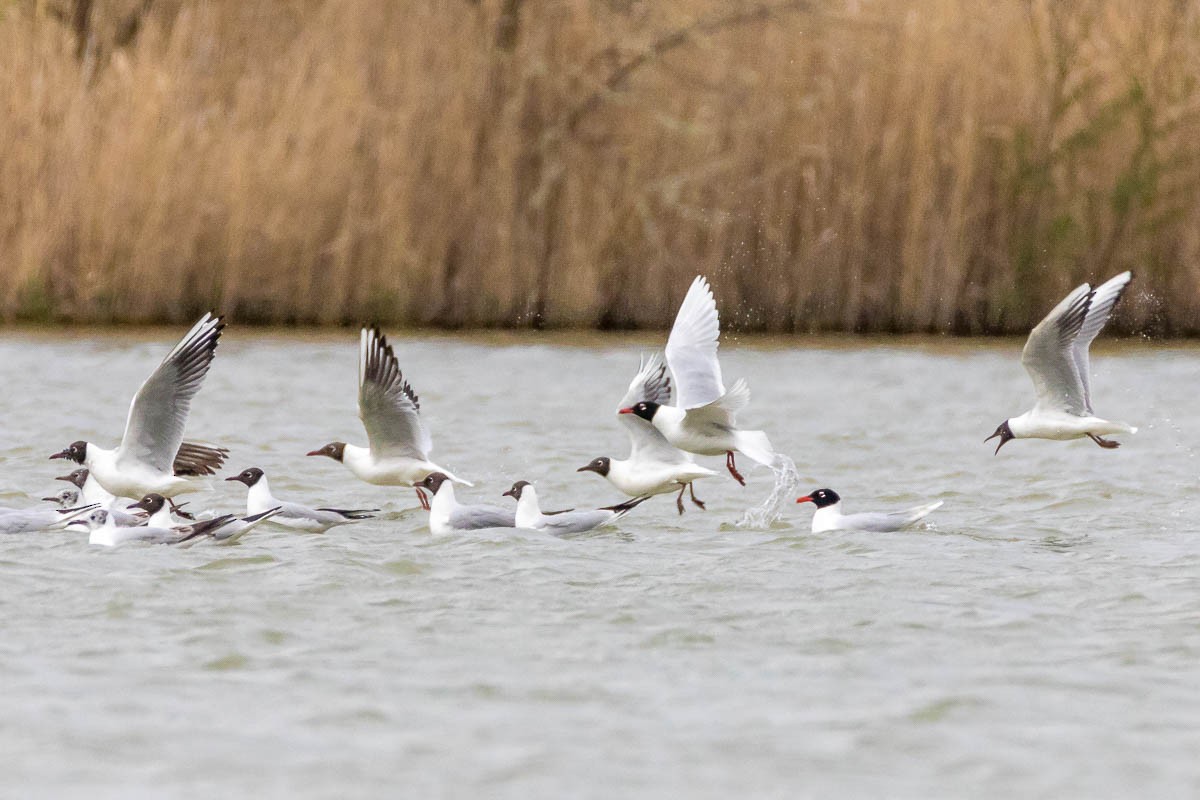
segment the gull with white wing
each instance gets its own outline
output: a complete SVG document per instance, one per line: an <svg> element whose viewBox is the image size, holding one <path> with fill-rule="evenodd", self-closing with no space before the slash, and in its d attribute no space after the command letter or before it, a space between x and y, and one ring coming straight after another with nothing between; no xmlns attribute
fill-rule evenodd
<svg viewBox="0 0 1200 800"><path fill-rule="evenodd" d="M650 400L645 400L621 409L618 413L635 415L652 423L672 445L687 452L702 455L726 455L726 465L731 475L744 486L745 480L736 467L735 453L742 453L766 467L776 464L776 454L764 432L738 429L735 415L750 403L750 391L744 379L740 379L727 391L724 384L717 352L719 344L719 317L714 297L707 280L697 275L680 307L666 345L666 359L675 380L677 404L672 406Z"/></svg>
<svg viewBox="0 0 1200 800"><path fill-rule="evenodd" d="M363 447L336 441L308 453L309 456L326 456L345 465L357 478L371 484L415 487L422 509L430 509L429 501L419 483L433 472L444 473L451 481L471 485L428 459L433 444L421 418L418 396L403 376L392 348L376 326L362 328L360 339L359 378L359 415L367 434L369 446Z"/></svg>
<svg viewBox="0 0 1200 800"><path fill-rule="evenodd" d="M1093 290L1087 283L1076 288L1033 329L1022 352L1022 363L1033 381L1038 398L1033 409L1019 416L1005 420L985 442L993 438L1000 438L995 453L1011 439L1032 438L1067 440L1088 437L1105 449L1119 448L1119 442L1102 438L1106 434L1136 433L1137 429L1125 423L1106 420L1094 415L1091 402L1089 346L1105 324L1132 278L1132 272L1125 271Z"/></svg>
<svg viewBox="0 0 1200 800"><path fill-rule="evenodd" d="M193 478L215 474L228 454L228 450L182 441L192 399L199 390L212 363L224 323L221 318L208 313L197 322L142 385L131 403L124 434L118 448L110 450L86 441L77 441L49 458L67 458L88 468L92 477L109 493L123 497L138 498L152 492L168 497L205 488L204 484Z"/></svg>
<svg viewBox="0 0 1200 800"><path fill-rule="evenodd" d="M811 502L818 508L812 519L811 528L813 533L822 533L837 530L851 530L877 532L893 532L902 530L918 522L930 513L943 505L943 500L894 512L863 512L848 514L843 512L840 497L833 489L824 488L816 490L805 496L797 499L797 503Z"/></svg>
<svg viewBox="0 0 1200 800"><path fill-rule="evenodd" d="M683 492L689 490L692 502L703 510L705 505L695 496L693 482L718 474L709 468L696 464L689 454L670 444L660 431L643 417L633 414L618 414L617 418L629 437L631 448L629 457L622 461L602 455L580 468L576 472L593 472L605 478L616 488L630 497L640 497L677 492L677 509L680 514L684 513ZM664 406L671 402L671 382L660 356L656 354L642 362L618 408L623 409L645 403L653 403Z"/></svg>

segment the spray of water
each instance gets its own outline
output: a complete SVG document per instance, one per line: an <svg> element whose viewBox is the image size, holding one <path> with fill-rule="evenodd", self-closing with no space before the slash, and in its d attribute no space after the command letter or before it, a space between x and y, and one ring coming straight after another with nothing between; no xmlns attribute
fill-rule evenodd
<svg viewBox="0 0 1200 800"><path fill-rule="evenodd" d="M794 499L801 478L794 463L787 455L777 453L774 462L770 466L775 478L773 489L760 505L746 510L742 518L736 524L738 528L766 529L783 516L783 510L788 502Z"/></svg>

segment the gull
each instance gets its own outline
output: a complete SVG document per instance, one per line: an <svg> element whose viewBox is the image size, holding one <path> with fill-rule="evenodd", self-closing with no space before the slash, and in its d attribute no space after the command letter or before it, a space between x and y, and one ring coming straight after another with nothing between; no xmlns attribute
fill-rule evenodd
<svg viewBox="0 0 1200 800"><path fill-rule="evenodd" d="M53 503L60 508L69 508L79 506L80 490L68 488L63 490L56 495L40 498L44 501ZM6 508L0 508L0 513L11 510Z"/></svg>
<svg viewBox="0 0 1200 800"><path fill-rule="evenodd" d="M712 470L695 463L690 455L670 444L660 431L646 419L634 414L618 414L617 418L628 435L631 445L629 459L617 460L604 456L594 459L576 472L593 472L607 479L616 488L630 497L645 497L679 491L676 500L679 514L684 513L683 492L688 489L693 503L702 509L706 506L695 496L693 481L718 474ZM643 360L618 409L647 402L666 405L671 399L670 379L660 356L656 354Z"/></svg>
<svg viewBox="0 0 1200 800"><path fill-rule="evenodd" d="M63 509L76 507L82 505L88 505L111 511L116 517L115 524L122 526L136 525L146 523L145 517L111 509L104 503L82 503L81 498L81 490L74 488L67 488L55 495L40 498L44 501L54 503Z"/></svg>
<svg viewBox="0 0 1200 800"><path fill-rule="evenodd" d="M61 529L77 518L85 516L97 508L94 503L84 506L65 509L35 508L0 511L0 534L14 534Z"/></svg>
<svg viewBox="0 0 1200 800"><path fill-rule="evenodd" d="M513 497L517 502L515 517L515 527L524 529L541 530L559 536L586 532L614 522L650 497L642 496L613 506L590 510L570 510L547 513L541 511L534 486L529 481L519 480L503 496Z"/></svg>
<svg viewBox="0 0 1200 800"><path fill-rule="evenodd" d="M96 481L112 495L134 498L153 492L168 497L202 489L205 485L190 478L215 474L227 455L228 450L182 441L192 399L200 388L211 365L224 323L221 318L208 313L197 322L142 385L133 399L120 445L113 451L85 441L77 441L49 458L67 458L87 467Z"/></svg>
<svg viewBox="0 0 1200 800"><path fill-rule="evenodd" d="M169 528L179 524L172 516L175 507L170 504L168 499L156 493L151 493L146 495L139 501L126 507L128 511L136 509L146 514L145 524L151 527L164 528ZM187 521L196 521L191 516ZM119 517L116 524L121 525Z"/></svg>
<svg viewBox="0 0 1200 800"><path fill-rule="evenodd" d="M55 480L65 481L72 484L79 490L81 499L90 503L100 503L103 507L113 502L115 496L102 487L91 474L87 468L81 467L66 475L56 477Z"/></svg>
<svg viewBox="0 0 1200 800"><path fill-rule="evenodd" d="M996 454L1009 440L1023 438L1065 440L1088 437L1104 449L1118 448L1120 443L1102 438L1104 434L1136 433L1137 429L1125 423L1105 420L1094 415L1091 404L1089 346L1104 326L1132 278L1132 273L1127 270L1094 289L1085 283L1075 289L1032 330L1022 353L1022 363L1034 383L1038 399L1033 409L1019 416L1005 420L987 440L999 437Z"/></svg>
<svg viewBox="0 0 1200 800"><path fill-rule="evenodd" d="M276 507L263 512L245 517L228 514L215 518L221 521L219 525L202 528L195 527L201 522L207 522L211 520L203 520L189 524L178 524L170 517L170 509L165 498L160 495L151 493L138 502L129 506L129 510L138 509L151 514L145 527L155 531L180 531L186 527L188 534L187 539L203 536L218 543L227 544L237 540L254 527L280 512L280 508ZM164 533L161 537L156 534L148 534L141 539L150 540L161 538L165 540L171 538ZM169 543L181 543L177 541Z"/></svg>
<svg viewBox="0 0 1200 800"><path fill-rule="evenodd" d="M273 508L281 509L272 519L275 524L312 533L322 533L332 527L370 518L380 509L368 509L350 510L327 508L312 508L295 503L280 501L272 495L267 478L263 470L252 466L237 475L225 479L243 483L248 487L247 502L248 513L258 513Z"/></svg>
<svg viewBox="0 0 1200 800"><path fill-rule="evenodd" d="M376 326L367 326L361 330L359 364L359 415L367 434L369 447L363 447L336 441L310 452L307 456L325 456L342 463L359 479L375 485L415 487L422 508L429 510L429 501L419 483L432 472L440 472L454 482L471 485L428 459L433 442L421 419L418 396L403 376L392 348Z"/></svg>
<svg viewBox="0 0 1200 800"><path fill-rule="evenodd" d="M834 490L825 488L814 491L808 495L797 499L797 503L813 502L817 509L812 518L812 533L821 533L836 530L853 530L879 532L888 532L897 531L912 525L943 505L943 500L899 511L885 513L877 512L869 512L850 514L843 513L841 506L841 498Z"/></svg>
<svg viewBox="0 0 1200 800"><path fill-rule="evenodd" d="M79 520L71 524L85 524L90 528L89 543L95 545L116 546L132 542L177 545L202 536L211 537L216 530L228 524L234 519L233 515L225 515L184 525L165 527L143 526L121 527L116 525L111 514L103 509L97 509L85 520Z"/></svg>
<svg viewBox="0 0 1200 800"><path fill-rule="evenodd" d="M116 497L100 486L87 468L79 468L66 475L55 478L71 483L78 490L72 492L81 504L98 503L99 507L110 512L117 526L126 526L142 524L148 520L143 516L135 515L114 507ZM73 490L64 490L56 499L65 507L78 504L74 501L62 502L66 495ZM42 498L48 500L52 498Z"/></svg>
<svg viewBox="0 0 1200 800"><path fill-rule="evenodd" d="M435 535L444 535L461 531L495 528L510 528L515 526L515 510L484 504L465 505L457 502L451 478L446 473L434 472L422 479L419 485L431 494L429 524L431 532Z"/></svg>
<svg viewBox="0 0 1200 800"><path fill-rule="evenodd" d="M739 452L766 466L773 466L777 456L764 432L739 430L734 417L749 404L750 390L744 379L740 379L727 391L724 384L717 353L719 342L719 316L711 289L704 276L697 276L691 285L675 319L665 350L667 363L674 377L678 404L673 406L651 400L644 400L620 409L619 414L632 414L651 422L665 437L670 444L687 452L702 455L726 455L726 467L739 484L745 485L745 480L736 467L735 454Z"/></svg>
<svg viewBox="0 0 1200 800"><path fill-rule="evenodd" d="M271 520L282 511L281 507L274 507L255 514L239 517L235 515L223 525L209 531L207 535L215 544L228 545L240 540L243 536L258 525Z"/></svg>

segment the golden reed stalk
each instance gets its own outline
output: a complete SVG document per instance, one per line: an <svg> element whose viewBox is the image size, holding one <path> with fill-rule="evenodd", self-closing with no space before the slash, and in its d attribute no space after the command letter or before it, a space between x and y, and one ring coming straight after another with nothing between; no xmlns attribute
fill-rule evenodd
<svg viewBox="0 0 1200 800"><path fill-rule="evenodd" d="M0 0L0 319L183 321L212 306L242 321L460 326L630 327L667 325L691 276L709 275L730 326L768 330L1011 332L1026 330L1073 285L1131 268L1139 274L1117 325L1158 334L1200 333L1200 4L1168 0L496 0Z"/></svg>

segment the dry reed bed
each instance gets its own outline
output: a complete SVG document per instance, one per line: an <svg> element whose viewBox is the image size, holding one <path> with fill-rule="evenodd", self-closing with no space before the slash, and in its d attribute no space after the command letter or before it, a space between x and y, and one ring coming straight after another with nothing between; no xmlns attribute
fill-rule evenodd
<svg viewBox="0 0 1200 800"><path fill-rule="evenodd" d="M1133 267L1140 275L1119 321L1124 328L1172 335L1200 333L1200 10L1174 0L997 0L773 0L408 0L210 0L94 0L80 28L76 0L0 0L0 318L179 322L211 306L244 321L483 326L663 326L694 273L711 275L730 325L771 330L1015 332L1028 326L1074 283Z"/></svg>

